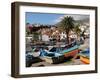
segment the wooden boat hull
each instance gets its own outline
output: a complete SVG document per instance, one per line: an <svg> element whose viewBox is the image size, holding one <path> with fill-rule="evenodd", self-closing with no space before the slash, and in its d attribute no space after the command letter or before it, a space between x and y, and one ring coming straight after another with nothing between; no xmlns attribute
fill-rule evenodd
<svg viewBox="0 0 100 80"><path fill-rule="evenodd" d="M91 63L90 62L89 58L82 56L80 56L80 60L84 63L87 64Z"/></svg>
<svg viewBox="0 0 100 80"><path fill-rule="evenodd" d="M64 53L64 56L67 57L73 57L77 55L79 51L78 49L71 51L67 53Z"/></svg>
<svg viewBox="0 0 100 80"><path fill-rule="evenodd" d="M55 64L59 63L64 62L65 58L63 55L62 56L54 57L42 57L42 60L44 60L49 63L51 64Z"/></svg>
<svg viewBox="0 0 100 80"><path fill-rule="evenodd" d="M53 53L54 53L56 56L52 56L52 57L45 55L43 56L43 60L44 60L49 63L54 63L54 64L58 63L63 62L71 58L72 58L78 54L79 50L77 45L68 49L63 50L61 53L62 54L58 53L58 54L59 54L61 55L56 55L57 53L53 52L50 52ZM49 53L49 54L50 54L50 53Z"/></svg>
<svg viewBox="0 0 100 80"><path fill-rule="evenodd" d="M78 53L79 50L77 49L72 51L71 51L67 53L65 53L61 56L55 57L44 57L43 59L47 62L53 64L51 63L55 64L58 63L63 62L70 59L75 57Z"/></svg>

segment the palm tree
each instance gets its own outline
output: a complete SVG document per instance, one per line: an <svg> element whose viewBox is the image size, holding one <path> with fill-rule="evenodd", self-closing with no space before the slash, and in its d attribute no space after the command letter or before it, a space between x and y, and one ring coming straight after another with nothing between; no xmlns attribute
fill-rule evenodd
<svg viewBox="0 0 100 80"><path fill-rule="evenodd" d="M74 30L77 36L77 39L81 38L80 37L81 29L79 28L80 26L78 23L74 28Z"/></svg>
<svg viewBox="0 0 100 80"><path fill-rule="evenodd" d="M69 43L69 36L70 30L71 32L74 28L74 24L75 20L74 21L73 17L69 16L65 17L60 21L60 23L58 25L60 30L64 31L66 33L67 41L68 45Z"/></svg>
<svg viewBox="0 0 100 80"><path fill-rule="evenodd" d="M86 33L88 29L89 31L89 26L86 26L82 32L81 35L85 40L86 36L85 33Z"/></svg>

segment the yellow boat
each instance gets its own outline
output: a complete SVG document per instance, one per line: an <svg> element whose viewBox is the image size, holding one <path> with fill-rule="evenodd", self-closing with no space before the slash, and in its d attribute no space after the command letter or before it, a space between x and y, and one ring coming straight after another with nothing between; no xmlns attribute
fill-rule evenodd
<svg viewBox="0 0 100 80"><path fill-rule="evenodd" d="M90 59L86 56L80 55L80 59L83 63L88 64L90 63Z"/></svg>

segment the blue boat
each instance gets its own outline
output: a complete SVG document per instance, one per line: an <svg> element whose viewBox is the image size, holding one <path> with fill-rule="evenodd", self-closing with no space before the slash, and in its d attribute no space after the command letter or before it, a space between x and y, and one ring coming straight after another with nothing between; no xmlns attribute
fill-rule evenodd
<svg viewBox="0 0 100 80"><path fill-rule="evenodd" d="M76 45L70 48L66 49L63 47L64 48L59 47L61 48L57 47L54 47L50 50L48 51L44 49L40 49L40 58L41 56L43 60L44 59L46 62L53 63L59 63L65 61L65 59L70 58L68 57L73 57L73 52L73 51L78 49L78 46ZM69 53L70 55L66 57L64 57L66 56L64 55ZM76 51L75 54L76 56ZM72 53L71 53L71 52L72 52Z"/></svg>
<svg viewBox="0 0 100 80"><path fill-rule="evenodd" d="M90 51L88 47L87 49L84 50L79 53L80 55L80 59L83 63L88 64L90 63L90 53L89 55Z"/></svg>
<svg viewBox="0 0 100 80"><path fill-rule="evenodd" d="M80 55L82 55L88 57L90 56L89 52L90 54L90 49L88 48L86 49L85 49L81 51L80 50Z"/></svg>

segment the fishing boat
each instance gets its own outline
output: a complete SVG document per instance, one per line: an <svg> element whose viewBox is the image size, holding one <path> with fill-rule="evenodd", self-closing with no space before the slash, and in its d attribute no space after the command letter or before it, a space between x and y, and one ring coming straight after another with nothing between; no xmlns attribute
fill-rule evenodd
<svg viewBox="0 0 100 80"><path fill-rule="evenodd" d="M86 49L80 52L80 59L83 63L88 64L90 63L89 54L90 51L88 50L90 49Z"/></svg>
<svg viewBox="0 0 100 80"><path fill-rule="evenodd" d="M82 55L81 54L80 59L83 63L88 64L90 63L90 61L88 57Z"/></svg>
<svg viewBox="0 0 100 80"><path fill-rule="evenodd" d="M65 57L70 57L68 56L73 57L79 52L79 51L78 47L80 46L76 45L75 46L68 49L63 50L62 53L63 53Z"/></svg>
<svg viewBox="0 0 100 80"><path fill-rule="evenodd" d="M40 54L41 58L47 62L55 64L56 63L64 62L65 61L70 58L73 58L78 52L78 46L76 45L72 47L67 49L63 48L59 48L55 47L57 48L53 47L51 50L47 51L42 49L40 50Z"/></svg>
<svg viewBox="0 0 100 80"><path fill-rule="evenodd" d="M53 63L57 63L61 62L60 56L61 57L62 56L63 58L62 54L56 52L52 52L42 49L40 51L40 57L41 59L46 61L47 62L53 64L51 63L55 64ZM62 61L63 61L63 60L62 59Z"/></svg>

